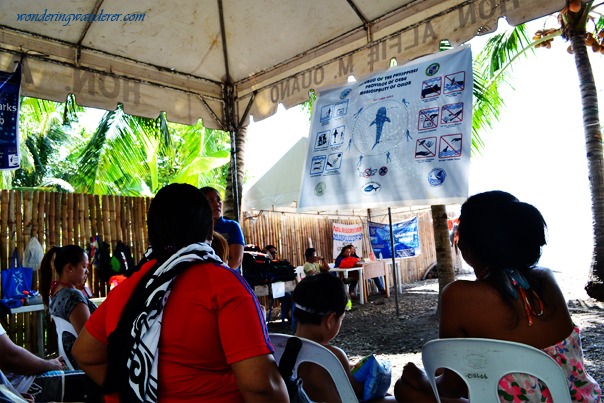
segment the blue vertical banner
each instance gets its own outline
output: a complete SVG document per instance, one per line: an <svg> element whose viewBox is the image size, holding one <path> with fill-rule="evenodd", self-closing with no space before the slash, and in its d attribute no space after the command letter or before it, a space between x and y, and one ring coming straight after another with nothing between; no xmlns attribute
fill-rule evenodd
<svg viewBox="0 0 604 403"><path fill-rule="evenodd" d="M419 238L417 216L409 220L392 224L394 243L395 258L401 258L417 256L421 253ZM392 258L390 242L390 230L388 224L369 222L369 228L370 240L375 256L379 259L388 259Z"/></svg>
<svg viewBox="0 0 604 403"><path fill-rule="evenodd" d="M0 170L11 170L20 168L19 131L20 88L21 78L21 63L19 63L15 71L11 73L7 72L0 72Z"/></svg>

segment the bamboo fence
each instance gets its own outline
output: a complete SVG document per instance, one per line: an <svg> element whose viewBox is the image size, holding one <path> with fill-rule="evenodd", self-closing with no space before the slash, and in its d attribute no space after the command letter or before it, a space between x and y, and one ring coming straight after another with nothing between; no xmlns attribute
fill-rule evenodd
<svg viewBox="0 0 604 403"><path fill-rule="evenodd" d="M89 248L91 237L96 237L109 244L112 251L119 239L130 247L135 262L139 261L148 245L146 215L152 198L116 196L104 196L51 192L1 190L0 195L0 268L7 269L12 252L16 247L21 259L31 236L37 237L45 252L54 246L77 244L84 248ZM362 255L369 256L368 221L388 222L388 218L384 211L368 210L365 215L329 215L266 211L250 213L244 212L241 225L247 242L263 247L269 244L275 245L281 258L287 259L295 266L303 265L305 248L312 246L323 256L331 258L333 247L333 223L350 224L363 224L364 231ZM430 210L407 211L393 213L392 218L394 223L418 215L421 252L419 256L400 260L399 265L403 266L401 282L412 282L422 278L436 260ZM33 313L0 316L11 340L35 352L36 321ZM95 297L105 297L109 288L100 278L96 268L90 267L89 284ZM47 346L54 338L54 332L48 332L49 325L47 320L44 331ZM32 289L39 289L39 273L35 271Z"/></svg>
<svg viewBox="0 0 604 403"><path fill-rule="evenodd" d="M151 199L119 196L98 196L94 195L48 192L1 190L0 195L0 266L3 270L9 267L11 255L16 247L22 261L24 251L32 236L36 237L46 253L51 247L75 244L87 249L90 245L91 237L98 237L100 241L108 242L112 250L120 239L130 247L136 262L141 258L148 245L146 226L146 214ZM36 313L31 312L14 315L1 316L2 324L13 341L31 351L36 351L38 345L35 337L37 324L35 317ZM89 273L89 284L94 296L105 297L109 288L100 278L96 269L91 267ZM49 323L45 320L44 339L48 342L55 339L54 331L48 333ZM34 271L32 289L39 290L39 271Z"/></svg>

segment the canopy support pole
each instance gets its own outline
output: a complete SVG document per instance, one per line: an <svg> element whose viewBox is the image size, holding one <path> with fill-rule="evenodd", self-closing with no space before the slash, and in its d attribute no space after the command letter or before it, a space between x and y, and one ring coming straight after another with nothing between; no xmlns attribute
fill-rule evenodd
<svg viewBox="0 0 604 403"><path fill-rule="evenodd" d="M240 211L240 207L238 183L237 137L238 135L237 116L235 108L235 99L234 88L232 84L228 84L224 86L225 104L225 122L230 134L231 148L231 159L232 163L231 176L231 180L233 200L233 212L235 221L239 221Z"/></svg>
<svg viewBox="0 0 604 403"><path fill-rule="evenodd" d="M399 317L400 313L399 306L398 293L399 283L397 277L396 263L395 256L394 240L392 224L391 208L388 206L389 229L390 233L390 239L391 249L392 269L395 288L394 294L395 296L396 316Z"/></svg>

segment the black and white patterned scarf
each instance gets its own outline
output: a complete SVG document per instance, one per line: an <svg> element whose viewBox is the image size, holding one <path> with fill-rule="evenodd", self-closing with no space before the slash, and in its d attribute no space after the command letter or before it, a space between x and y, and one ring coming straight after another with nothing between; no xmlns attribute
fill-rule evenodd
<svg viewBox="0 0 604 403"><path fill-rule="evenodd" d="M156 402L158 398L158 347L162 323L163 310L171 292L172 283L177 276L172 271L183 268L183 265L189 266L193 264L210 262L223 263L210 246L204 243L194 243L179 250L163 263L155 269L154 273L145 286L147 296L143 310L136 317L129 335L133 340L133 347L127 361L128 373L128 385L139 402Z"/></svg>

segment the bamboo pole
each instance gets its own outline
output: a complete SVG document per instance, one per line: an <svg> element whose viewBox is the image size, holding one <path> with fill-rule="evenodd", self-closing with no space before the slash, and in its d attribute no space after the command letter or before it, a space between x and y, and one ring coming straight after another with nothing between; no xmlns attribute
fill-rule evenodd
<svg viewBox="0 0 604 403"><path fill-rule="evenodd" d="M123 196L113 196L114 209L115 213L115 220L112 220L112 227L115 231L115 237L114 239L116 243L121 240L123 242L125 237L123 233L123 216L122 212L123 202Z"/></svg>
<svg viewBox="0 0 604 403"><path fill-rule="evenodd" d="M63 222L63 198L64 200L63 194L59 193L60 192L56 192L52 195L55 200L55 220L54 224L55 238L53 244L47 245L48 247L57 246L61 245L61 241L63 237L62 231L61 230Z"/></svg>
<svg viewBox="0 0 604 403"><path fill-rule="evenodd" d="M72 243L79 246L86 246L82 242L82 225L83 221L81 216L80 205L80 194L73 194L73 211L72 209L71 214L73 221L73 238Z"/></svg>
<svg viewBox="0 0 604 403"><path fill-rule="evenodd" d="M8 225L10 233L9 246L9 257L11 253L12 254L17 245L17 241L16 220L15 191L11 191L9 194L9 208Z"/></svg>
<svg viewBox="0 0 604 403"><path fill-rule="evenodd" d="M0 247L1 249L0 254L2 266L2 269L6 269L8 261L9 238L10 238L8 223L9 209L8 207L9 203L9 190L2 190L0 194L0 224L1 232Z"/></svg>
<svg viewBox="0 0 604 403"><path fill-rule="evenodd" d="M55 244L56 236L55 228L56 214L56 199L53 193L49 193L48 196L48 206L49 210L48 215L46 236L45 241L43 244L45 246L45 250L48 250L50 246ZM38 197L38 204L37 208L39 208L40 198L43 195L37 191Z"/></svg>
<svg viewBox="0 0 604 403"><path fill-rule="evenodd" d="M101 199L102 228L101 239L111 245L110 221L109 204L109 196L103 195Z"/></svg>
<svg viewBox="0 0 604 403"><path fill-rule="evenodd" d="M61 210L60 219L61 217L60 226L60 233L59 231L60 239L60 245L66 245L68 242L68 234L69 228L68 230L69 225L67 209L68 208L67 193L61 199L60 206Z"/></svg>
<svg viewBox="0 0 604 403"><path fill-rule="evenodd" d="M14 191L15 205L15 218L16 240L16 245L20 256L22 257L25 246L23 230L23 213L22 215L23 202L22 191Z"/></svg>
<svg viewBox="0 0 604 403"><path fill-rule="evenodd" d="M89 198L88 195L81 194L81 201L80 199L82 214L82 221L83 225L82 234L83 242L82 244L85 248L89 246L90 238L92 234L91 227Z"/></svg>
<svg viewBox="0 0 604 403"><path fill-rule="evenodd" d="M34 224L32 217L32 203L33 195L31 191L24 191L22 196L23 204L23 234L25 245L29 244L29 239L33 236L37 235L34 229L37 229L37 222Z"/></svg>
<svg viewBox="0 0 604 403"><path fill-rule="evenodd" d="M95 195L85 195L88 214L89 224L89 238L95 236L98 230L98 225L96 217L96 212Z"/></svg>
<svg viewBox="0 0 604 403"><path fill-rule="evenodd" d="M94 196L94 203L95 219L96 231L94 235L103 235L103 225L104 227L103 218L103 211L101 208L101 196L96 195L98 196Z"/></svg>
<svg viewBox="0 0 604 403"><path fill-rule="evenodd" d="M141 198L134 198L133 231L133 256L137 262L142 256L143 240L142 230L143 226L143 218L144 200Z"/></svg>
<svg viewBox="0 0 604 403"><path fill-rule="evenodd" d="M36 231L32 230L32 235L36 236L44 251L44 246L47 241L47 237L45 230L48 226L45 220L48 219L48 210L49 206L45 203L47 195L45 192L33 192L36 194L40 193L37 198L32 194L32 199L36 202L32 204L31 218L33 223L36 223ZM34 289L39 290L40 278L40 272L36 270L35 277L36 285Z"/></svg>
<svg viewBox="0 0 604 403"><path fill-rule="evenodd" d="M67 206L66 210L67 218L67 228L63 228L63 231L67 230L67 236L64 240L63 245L70 244L75 244L74 235L74 229L75 225L73 211L74 213L74 195L71 193L67 193Z"/></svg>
<svg viewBox="0 0 604 403"><path fill-rule="evenodd" d="M112 195L108 197L109 205L109 222L110 238L111 240L110 244L112 249L114 248L118 240L117 235L118 224L116 218L116 196Z"/></svg>

